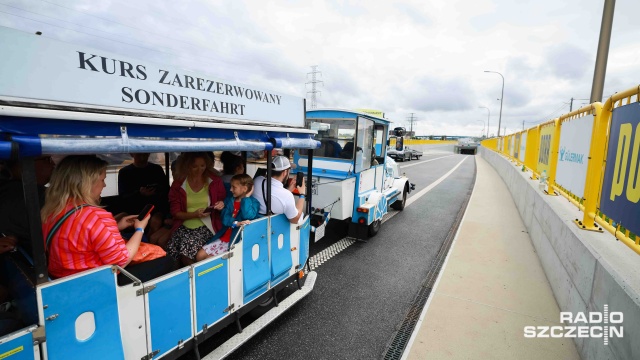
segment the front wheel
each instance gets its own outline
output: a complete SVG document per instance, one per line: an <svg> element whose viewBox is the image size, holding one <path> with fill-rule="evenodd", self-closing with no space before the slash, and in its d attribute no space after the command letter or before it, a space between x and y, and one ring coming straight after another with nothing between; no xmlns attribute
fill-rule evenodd
<svg viewBox="0 0 640 360"><path fill-rule="evenodd" d="M369 237L371 237L375 236L378 232L381 226L381 220L377 220L373 222L368 226L368 233Z"/></svg>
<svg viewBox="0 0 640 360"><path fill-rule="evenodd" d="M402 198L395 201L391 206L393 209L401 211L403 210L406 204L407 193L408 193L406 186L405 187L402 194Z"/></svg>

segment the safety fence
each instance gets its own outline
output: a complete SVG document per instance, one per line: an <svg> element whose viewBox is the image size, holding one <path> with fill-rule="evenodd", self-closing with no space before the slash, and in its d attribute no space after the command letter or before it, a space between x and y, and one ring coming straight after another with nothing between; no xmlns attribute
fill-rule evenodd
<svg viewBox="0 0 640 360"><path fill-rule="evenodd" d="M541 179L546 183L544 193L550 195L560 194L568 199L583 212L583 218L574 221L581 229L595 231L608 231L640 255L640 86L614 94L603 103L596 102L536 126L514 134L482 141L483 146L496 151L508 157L517 164L532 171L534 179Z"/></svg>

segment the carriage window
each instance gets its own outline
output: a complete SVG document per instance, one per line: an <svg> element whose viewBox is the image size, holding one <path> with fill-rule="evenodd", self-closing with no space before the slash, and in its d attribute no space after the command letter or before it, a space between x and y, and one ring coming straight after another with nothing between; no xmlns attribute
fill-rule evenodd
<svg viewBox="0 0 640 360"><path fill-rule="evenodd" d="M383 157L384 153L385 136L384 127L383 125L375 125L375 153L376 157Z"/></svg>
<svg viewBox="0 0 640 360"><path fill-rule="evenodd" d="M322 157L348 159L353 159L354 151L355 127L355 121L351 120L329 119L315 119L306 124L310 129L318 131L316 139L321 142L321 146L313 152L314 157ZM306 152L301 151L301 154L306 155Z"/></svg>

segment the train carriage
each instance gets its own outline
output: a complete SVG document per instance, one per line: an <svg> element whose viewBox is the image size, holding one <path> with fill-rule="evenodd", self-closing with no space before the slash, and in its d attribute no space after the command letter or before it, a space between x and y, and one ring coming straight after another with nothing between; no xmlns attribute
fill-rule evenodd
<svg viewBox="0 0 640 360"><path fill-rule="evenodd" d="M307 215L297 224L292 224L282 215L267 214L242 227L227 252L144 283L121 267L107 265L55 280L49 278L40 221L34 159L40 155L158 153L208 151L265 151L270 164L272 149L315 149L321 144L313 138L316 132L304 128L304 99L227 82L204 75L111 54L98 50L63 43L3 28L0 34L0 125L0 159L19 161L22 169L32 254L21 251L0 256L2 274L14 299L13 304L25 328L0 337L0 359L135 359L176 358L189 351L198 351L197 345L229 325L238 327L238 334L214 350L210 358L224 357L313 289L316 273L303 271L309 255L311 194L308 199ZM278 305L243 330L239 319L260 304L275 298ZM276 294L286 286L297 290L279 303ZM117 285L118 272L132 280L129 285ZM167 83L174 73L173 84Z"/></svg>

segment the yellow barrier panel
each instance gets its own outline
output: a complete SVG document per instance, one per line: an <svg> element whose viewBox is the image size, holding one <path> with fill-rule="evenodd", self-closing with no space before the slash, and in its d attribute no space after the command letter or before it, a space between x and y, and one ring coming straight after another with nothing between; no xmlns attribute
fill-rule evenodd
<svg viewBox="0 0 640 360"><path fill-rule="evenodd" d="M555 120L550 122L545 123L540 126L539 135L539 147L537 164L537 168L539 175L546 171L546 176L549 177L551 170L550 165L551 147L552 139L555 133Z"/></svg>
<svg viewBox="0 0 640 360"><path fill-rule="evenodd" d="M600 179L600 175L596 174L590 175L589 170L594 171L598 160L594 158L593 151L598 148L594 144L594 136L601 136L606 134L606 132L600 133L596 132L596 124L600 116L602 104L598 102L596 103L587 105L579 109L563 115L559 118L561 130L563 125L566 121L573 120L588 116L593 114L593 119L584 119L584 121L593 121L592 131L590 139L590 150L587 162L587 172L585 180L585 187L584 194L575 194L556 183L556 190L582 211L585 211L583 221L576 220L575 223L583 229L588 230L601 231L600 227L594 226L593 217L590 222L587 220L588 212L586 212L584 203L586 198L590 198L594 203L589 205L595 209L596 203L598 196L598 186L599 182L594 180ZM587 225L582 225L591 223L591 226ZM592 180L590 185L588 180Z"/></svg>
<svg viewBox="0 0 640 360"><path fill-rule="evenodd" d="M527 141L525 153L525 166L530 169L531 169L533 173L532 178L535 179L537 178L535 174L538 172L537 162L537 156L539 152L539 126L537 126L528 130L527 131Z"/></svg>
<svg viewBox="0 0 640 360"><path fill-rule="evenodd" d="M522 134L526 131L527 137L524 158L524 166L532 170L533 180L545 170L548 177L549 191L552 195L556 191L568 199L584 213L582 220L576 219L575 223L582 229L596 231L603 231L598 225L608 231L638 254L640 254L640 238L599 210L601 205L600 198L605 179L607 148L610 140L611 122L614 109L632 103L640 102L640 86L615 94L603 104L598 102L585 106L553 120L536 126L519 133L482 141L482 145L518 162L519 148ZM562 131L562 124L566 121L582 117L593 114L593 123L584 191L584 195L581 199L579 194L575 194L556 183L560 140ZM625 168L620 168L620 177L633 176L634 184L627 184L625 196L633 195L633 200L637 199L640 187L640 170L637 165L640 154L640 124L634 129L625 123L624 132L620 136L617 155L622 163L631 162L630 174L624 174ZM617 194L621 192L619 183L616 188ZM617 172L612 177L617 178Z"/></svg>

